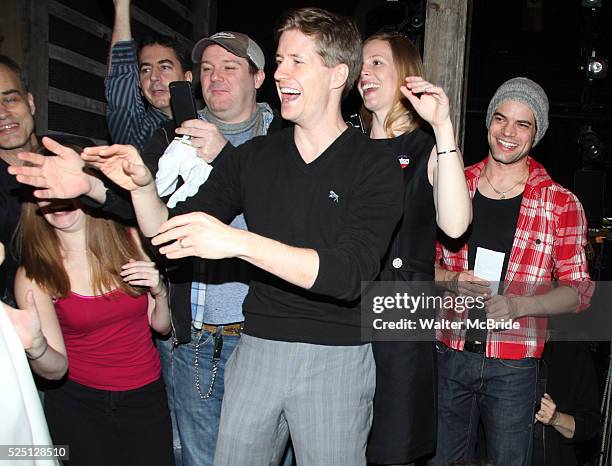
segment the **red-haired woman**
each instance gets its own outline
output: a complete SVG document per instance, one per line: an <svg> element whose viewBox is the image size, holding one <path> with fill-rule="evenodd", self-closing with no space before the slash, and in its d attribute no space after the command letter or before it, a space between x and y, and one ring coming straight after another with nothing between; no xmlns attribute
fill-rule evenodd
<svg viewBox="0 0 612 466"><path fill-rule="evenodd" d="M110 219L97 216L75 201L25 202L22 209L19 237L22 265L17 273L15 291L19 307L26 307L26 295L32 290L38 308L44 341L35 352L29 351L30 358L38 362L57 353L68 355L68 377L60 387L46 391L45 412L54 443L70 445L70 465L173 465L171 426L164 385L161 376L159 355L152 342L151 329L162 334L169 332L171 325L166 289L153 263L147 260L134 231ZM58 373L38 372L44 377L57 379Z"/></svg>

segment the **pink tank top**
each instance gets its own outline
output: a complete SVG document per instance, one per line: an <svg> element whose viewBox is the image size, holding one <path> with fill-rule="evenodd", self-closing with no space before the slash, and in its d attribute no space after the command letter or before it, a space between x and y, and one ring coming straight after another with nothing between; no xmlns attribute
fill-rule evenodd
<svg viewBox="0 0 612 466"><path fill-rule="evenodd" d="M134 299L122 291L117 290L101 296L84 296L71 292L68 297L59 299L54 304L64 338L69 364L68 375L69 379L86 386L97 389L119 391L139 388L160 378L161 368L159 354L153 344L147 313L148 301L146 293Z"/></svg>

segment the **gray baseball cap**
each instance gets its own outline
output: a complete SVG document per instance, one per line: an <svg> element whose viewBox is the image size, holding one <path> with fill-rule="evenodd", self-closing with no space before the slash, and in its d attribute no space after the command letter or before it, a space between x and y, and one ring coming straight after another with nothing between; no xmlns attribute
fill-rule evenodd
<svg viewBox="0 0 612 466"><path fill-rule="evenodd" d="M251 61L258 70L263 70L265 65L265 57L263 52L259 45L248 36L241 33L229 31L223 31L216 33L209 37L202 39L196 43L192 51L192 60L195 64L201 62L202 52L210 45L215 44L219 45L231 53L239 57L245 58Z"/></svg>

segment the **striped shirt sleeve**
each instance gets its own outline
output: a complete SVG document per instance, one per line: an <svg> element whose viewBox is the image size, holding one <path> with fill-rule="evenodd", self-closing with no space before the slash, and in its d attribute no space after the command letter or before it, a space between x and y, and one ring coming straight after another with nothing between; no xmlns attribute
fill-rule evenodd
<svg viewBox="0 0 612 466"><path fill-rule="evenodd" d="M153 133L167 118L164 113L152 106L146 108L141 95L136 45L133 40L117 42L111 50L111 69L105 80L105 93L107 101L107 122L112 142L122 144L133 144L140 152Z"/></svg>

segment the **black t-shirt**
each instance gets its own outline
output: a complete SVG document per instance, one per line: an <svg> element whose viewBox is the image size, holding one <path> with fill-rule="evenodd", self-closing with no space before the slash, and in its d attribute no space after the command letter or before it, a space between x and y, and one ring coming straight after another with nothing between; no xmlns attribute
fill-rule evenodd
<svg viewBox="0 0 612 466"><path fill-rule="evenodd" d="M504 261L501 276L502 281L506 273L519 215L522 198L522 194L508 199L491 199L484 196L477 189L473 201L473 219L468 240L468 264L469 270L474 269L477 247L481 247L499 252L505 253Z"/></svg>
<svg viewBox="0 0 612 466"><path fill-rule="evenodd" d="M498 292L501 294L503 290L503 280L506 274L522 200L522 194L508 199L491 199L483 196L477 189L472 202L473 210L473 218L467 242L468 246L468 270L473 270L478 246L505 254ZM467 341L486 341L486 330L479 330L471 327L467 332L466 337ZM470 319L486 319L486 312L482 309L475 308L470 310Z"/></svg>
<svg viewBox="0 0 612 466"><path fill-rule="evenodd" d="M245 333L259 338L330 345L350 345L361 344L359 299L362 280L373 280L377 275L392 233L401 216L403 189L399 164L385 150L355 129L348 128L314 161L307 164L301 157L294 141L293 127L265 137L255 138L227 153L223 150L217 163L208 180L195 195L171 210L171 216L194 211L205 211L227 223L243 210L249 231L296 247L316 249L319 257L318 275L312 289L305 290L260 270L256 271L243 307L245 316Z"/></svg>

